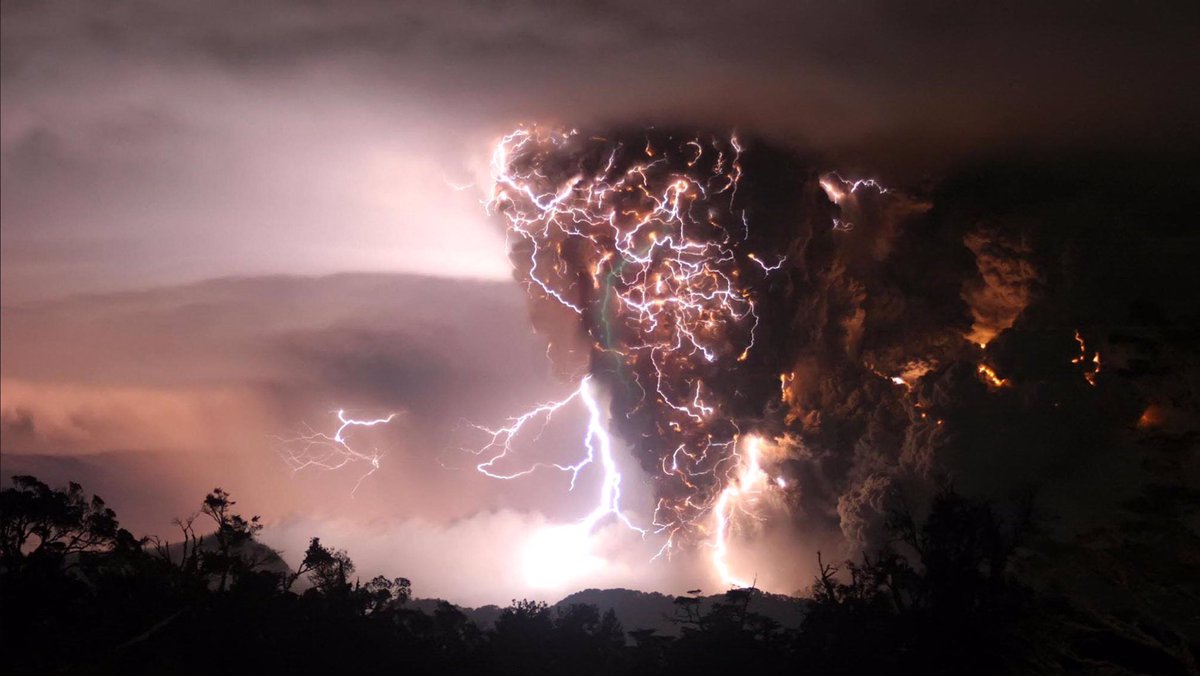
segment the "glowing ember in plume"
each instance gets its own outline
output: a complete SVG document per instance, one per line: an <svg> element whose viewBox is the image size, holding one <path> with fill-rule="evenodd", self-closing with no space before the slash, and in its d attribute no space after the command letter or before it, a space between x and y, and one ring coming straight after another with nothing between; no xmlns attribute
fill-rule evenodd
<svg viewBox="0 0 1200 676"><path fill-rule="evenodd" d="M781 395L780 393L781 401L787 403L789 400L788 390L795 377L793 373L784 373L779 375Z"/></svg>
<svg viewBox="0 0 1200 676"><path fill-rule="evenodd" d="M1073 335L1079 346L1080 354L1071 360L1072 364L1085 365L1090 361L1091 366L1086 368L1083 374L1084 378L1091 386L1095 386L1097 376L1100 372L1101 368L1101 357L1099 351L1095 352L1090 360L1088 358L1088 353L1085 341L1077 329Z"/></svg>
<svg viewBox="0 0 1200 676"><path fill-rule="evenodd" d="M294 471L314 468L334 470L358 463L365 463L370 467L356 483L352 492L356 492L362 481L379 469L382 453L374 449L370 453L359 451L351 446L346 436L348 430L358 427L372 427L389 423L395 418L396 414L390 414L383 418L368 420L359 420L346 417L345 410L338 410L336 414L340 425L332 435L309 429L305 434L290 438L279 438L279 454Z"/></svg>
<svg viewBox="0 0 1200 676"><path fill-rule="evenodd" d="M535 300L545 300L576 315L593 342L590 371L603 377L613 394L618 425L647 429L639 435L654 450L660 496L654 518L655 532L667 535L662 553L669 553L677 535L704 529L703 518L723 499L723 510L731 498L724 491L742 475L736 445L740 430L713 391L752 355L761 319L757 304L758 289L787 263L786 254L757 248L750 217L738 204L743 147L736 138L676 138L663 134L613 140L533 127L519 129L501 139L491 159L495 185L487 209L503 216L507 226L511 258ZM586 439L588 454L579 463L545 465L577 476L598 447L610 447L585 379L579 391L564 401L544 405L493 431L490 447L500 452L480 464L479 470L502 480L524 475L538 466L511 472L498 471L495 463L511 454L513 439L529 421L545 418L577 396L586 399L593 418ZM624 519L617 504L620 477L614 468L605 470L605 485L613 485L584 523L592 525L609 513ZM599 454L605 463L611 460L607 449Z"/></svg>
<svg viewBox="0 0 1200 676"><path fill-rule="evenodd" d="M1165 418L1165 413L1163 408L1157 405L1151 404L1143 411L1136 424L1138 429L1145 429L1158 426L1162 424Z"/></svg>
<svg viewBox="0 0 1200 676"><path fill-rule="evenodd" d="M914 367L912 364L905 365L905 370L899 375L890 376L882 372L870 365L866 364L867 368L876 375L887 380L893 384L911 389L913 383L926 373L929 367L927 365Z"/></svg>
<svg viewBox="0 0 1200 676"><path fill-rule="evenodd" d="M1007 385L1008 381L997 374L994 369L986 364L981 363L978 367L978 372L988 384L997 387L1003 387Z"/></svg>

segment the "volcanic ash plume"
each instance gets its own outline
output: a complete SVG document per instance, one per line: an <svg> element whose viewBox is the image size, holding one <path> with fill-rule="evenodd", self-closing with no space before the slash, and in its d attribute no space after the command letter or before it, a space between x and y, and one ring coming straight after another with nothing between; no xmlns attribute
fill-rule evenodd
<svg viewBox="0 0 1200 676"><path fill-rule="evenodd" d="M1103 337L1129 310L1118 304L1091 311L1080 300L1088 295L1082 274L1049 265L1071 249L1070 224L1036 228L1071 210L1061 205L977 194L1010 181L966 180L941 186L924 198L871 180L820 172L799 155L735 137L629 130L596 135L529 127L502 138L492 159L495 182L489 207L504 218L517 276L529 290L534 325L551 340L550 356L567 372L573 367L610 394L612 423L656 482L656 527L671 541L699 534L723 557L743 513L786 512L799 540L858 548L883 544L887 514L899 504L921 504L948 481L969 494L1000 500L1035 493L1048 500L1090 489L1094 477L1116 476L1137 440L1121 430L1137 425L1148 395L1114 378L1122 372ZM724 580L741 583L724 560L713 559ZM622 514L615 498L602 500L603 514ZM574 345L587 355L568 365ZM556 467L577 474L583 462ZM506 449L512 435L499 429Z"/></svg>
<svg viewBox="0 0 1200 676"><path fill-rule="evenodd" d="M528 127L508 135L497 147L493 160L496 183L490 206L507 220L512 259L535 304L535 322L556 341L555 326L572 325L591 342L586 368L611 390L614 423L656 480L659 499L655 525L672 536L697 526L739 470L739 436L756 429L770 430L771 407L778 402L780 366L788 360L794 261L814 215L829 207L813 188L813 177L792 165L790 175L762 172L772 180L759 180L751 170L756 162L776 160L743 148L736 137L689 136L653 131L593 136Z"/></svg>

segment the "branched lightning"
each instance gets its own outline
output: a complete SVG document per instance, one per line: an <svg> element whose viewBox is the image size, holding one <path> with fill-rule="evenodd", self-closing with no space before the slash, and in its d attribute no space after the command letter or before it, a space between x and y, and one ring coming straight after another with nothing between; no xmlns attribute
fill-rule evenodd
<svg viewBox="0 0 1200 676"><path fill-rule="evenodd" d="M352 495L365 479L379 469L383 453L374 449L369 453L357 450L351 446L346 436L348 430L355 427L372 427L389 423L396 417L395 412L379 419L361 420L348 418L344 410L337 410L336 415L340 425L332 435L309 428L303 434L287 438L277 437L279 454L294 472L312 468L335 470L357 463L364 463L370 468L358 479L352 491Z"/></svg>
<svg viewBox="0 0 1200 676"><path fill-rule="evenodd" d="M853 197L860 189L869 188L881 195L891 191L874 179L861 179L847 180L835 171L824 175L820 178L819 183L829 200L839 207L852 207ZM845 219L836 217L832 219L833 231L848 231L854 229L854 223Z"/></svg>
<svg viewBox="0 0 1200 676"><path fill-rule="evenodd" d="M479 425L473 426L489 436L489 443L474 453L478 455L492 454L476 466L481 473L493 478L507 480L519 478L544 468L570 473L570 490L574 490L579 473L598 461L603 475L597 505L580 523L585 532L591 532L606 516L613 516L619 522L642 535L646 535L646 530L635 525L621 509L621 477L614 459L611 438L605 427L603 416L593 390L592 378L588 376L582 379L577 389L567 397L558 401L539 405L523 414L509 420L510 425L494 429ZM516 454L513 444L517 438L528 426L540 421L542 430L549 423L553 414L578 399L588 412L588 423L583 443L586 453L574 464L534 463L514 472L500 471L496 466Z"/></svg>
<svg viewBox="0 0 1200 676"><path fill-rule="evenodd" d="M847 180L837 173L833 172L821 177L819 183L831 201L840 205L847 195L856 194L861 188L871 188L880 194L887 194L890 190L874 179L863 179Z"/></svg>

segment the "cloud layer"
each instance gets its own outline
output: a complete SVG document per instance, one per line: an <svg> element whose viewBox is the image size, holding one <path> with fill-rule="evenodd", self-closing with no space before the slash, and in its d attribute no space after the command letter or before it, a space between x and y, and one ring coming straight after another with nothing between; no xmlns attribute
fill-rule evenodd
<svg viewBox="0 0 1200 676"><path fill-rule="evenodd" d="M116 7L85 2L5 3L3 11L1 161L3 165L3 294L6 302L82 290L127 289L234 274L394 271L501 279L507 274L498 235L478 211L478 192L454 189L479 182L490 142L521 119L574 126L629 120L740 129L829 153L840 167L912 177L983 152L1032 152L1094 146L1177 151L1197 143L1198 98L1177 76L1197 69L1190 24L1175 2L1135 8L1122 3L1008 4L1003 8L933 3L899 9L888 3L651 3L446 2L429 5L364 0L348 4L135 2Z"/></svg>

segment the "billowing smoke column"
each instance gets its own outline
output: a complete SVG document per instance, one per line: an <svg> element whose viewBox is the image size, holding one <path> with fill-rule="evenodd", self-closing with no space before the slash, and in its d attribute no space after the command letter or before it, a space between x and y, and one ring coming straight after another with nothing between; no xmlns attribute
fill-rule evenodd
<svg viewBox="0 0 1200 676"><path fill-rule="evenodd" d="M524 127L501 140L492 159L495 185L489 208L503 216L508 228L511 258L534 301L549 326L567 313L592 343L587 370L608 387L616 427L655 479L659 498L653 525L671 541L697 528L714 529L705 519L741 473L757 462L743 458L739 437L771 429L769 408L778 401L780 368L790 356L785 343L791 317L789 255L804 226L805 200L819 210L817 193L803 191L805 175L799 175L772 210L759 208L776 186L748 171L757 158L733 136L694 136L647 130L598 136ZM715 527L724 529L724 505Z"/></svg>

